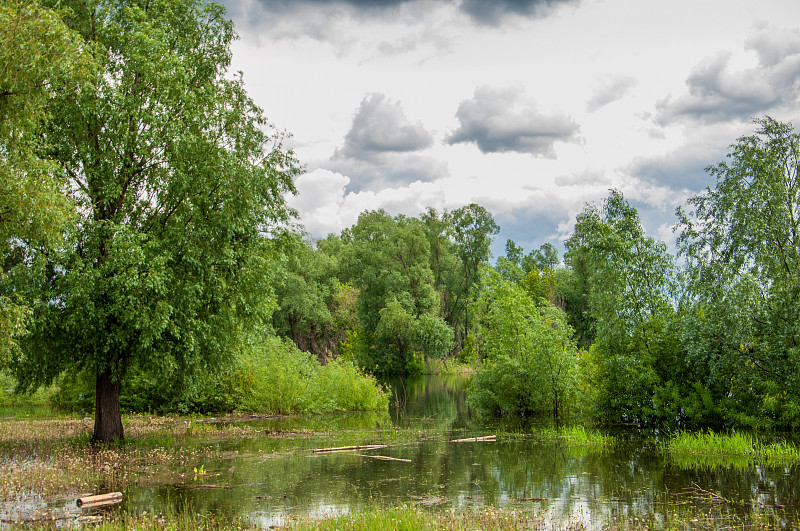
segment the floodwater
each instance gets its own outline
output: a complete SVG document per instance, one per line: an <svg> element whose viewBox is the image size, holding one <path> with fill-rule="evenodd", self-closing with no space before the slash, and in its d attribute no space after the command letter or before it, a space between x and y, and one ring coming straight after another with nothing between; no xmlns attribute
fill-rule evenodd
<svg viewBox="0 0 800 531"><path fill-rule="evenodd" d="M771 526L793 528L800 524L800 484L794 467L775 468L754 466L746 461L675 460L660 450L656 438L629 431L616 433L613 446L577 445L556 438L531 435L531 429L486 422L471 414L465 398L465 376L426 376L393 383L389 411L378 414L346 414L240 421L264 437L222 438L209 451L208 442L193 462L172 462L129 471L128 481L107 487L125 493L120 509L136 514L212 513L245 517L264 528L283 525L294 516L313 518L358 512L369 508L415 504L436 509L467 511L496 507L542 516L556 527L577 522L590 529L600 529L611 519L644 519L656 528L675 511L688 506L697 513L724 515L726 523L756 521ZM313 452L322 448L374 445L386 447L335 452ZM453 440L497 434L496 441L453 442Z"/></svg>
<svg viewBox="0 0 800 531"><path fill-rule="evenodd" d="M219 512L247 516L264 527L284 524L290 516L319 517L354 512L375 506L412 504L464 511L496 506L543 515L553 524L580 522L588 528L601 528L609 517L644 518L656 525L669 515L663 513L685 504L743 519L758 513L761 523L794 528L800 505L800 484L793 468L767 468L732 462L676 462L659 449L655 439L628 432L617 434L613 447L581 446L524 435L525 431L484 422L471 416L464 394L466 378L455 376L427 376L394 383L389 415L333 415L302 419L279 419L257 422L269 437L226 442L217 453L220 457L202 462L206 476L192 476L191 471L181 484L157 484L127 491L125 509L135 512ZM316 454L313 449L385 443L387 448ZM497 441L450 442L457 439L497 434ZM311 428L315 435L284 437L280 434Z"/></svg>

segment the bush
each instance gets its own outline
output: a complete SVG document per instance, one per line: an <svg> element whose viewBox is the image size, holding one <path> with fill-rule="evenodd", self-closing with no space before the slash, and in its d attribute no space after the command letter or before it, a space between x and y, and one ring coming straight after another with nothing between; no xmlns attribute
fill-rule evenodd
<svg viewBox="0 0 800 531"><path fill-rule="evenodd" d="M130 412L179 413L218 413L235 411L268 414L287 414L334 411L370 411L388 408L388 396L372 377L365 375L349 361L337 360L323 366L311 355L301 351L289 340L272 336L262 341L243 346L230 365L219 370L202 371L193 376L155 375L132 366L123 383L120 403L123 410ZM94 379L84 371L75 375L66 375L59 379L59 389L53 398L54 404L63 409L92 410L94 406Z"/></svg>
<svg viewBox="0 0 800 531"><path fill-rule="evenodd" d="M322 367L311 354L300 351L291 341L273 337L245 352L233 376L236 388L235 392L239 397L236 409L249 412L284 414L331 411L364 411L385 409L389 406L387 396L371 376L366 376L349 361L335 360Z"/></svg>

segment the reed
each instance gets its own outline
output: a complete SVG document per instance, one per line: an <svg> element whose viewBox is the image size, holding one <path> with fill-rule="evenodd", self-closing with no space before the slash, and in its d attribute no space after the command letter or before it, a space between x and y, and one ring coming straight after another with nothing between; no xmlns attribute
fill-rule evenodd
<svg viewBox="0 0 800 531"><path fill-rule="evenodd" d="M671 438L663 447L665 452L684 461L688 458L697 460L701 463L715 463L748 466L755 464L778 466L800 464L800 449L793 443L784 440L768 443L762 442L757 436L742 432L727 434L719 434L709 430L704 432L682 432Z"/></svg>
<svg viewBox="0 0 800 531"><path fill-rule="evenodd" d="M598 430L589 428L579 425L559 428L551 427L540 428L533 431L533 436L541 439L544 441L560 441L565 443L570 446L576 446L595 449L608 449L612 447L615 442L615 438Z"/></svg>

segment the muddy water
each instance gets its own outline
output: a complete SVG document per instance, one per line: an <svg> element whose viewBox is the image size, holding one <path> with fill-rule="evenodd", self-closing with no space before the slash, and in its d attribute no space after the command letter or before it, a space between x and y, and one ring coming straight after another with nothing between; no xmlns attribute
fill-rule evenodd
<svg viewBox="0 0 800 531"><path fill-rule="evenodd" d="M390 410L382 414L326 416L249 422L265 436L217 443L212 456L166 470L143 469L139 473L150 486L126 488L123 509L137 513L212 512L246 516L264 527L284 524L292 515L321 516L354 512L375 506L413 504L459 510L498 506L545 515L555 523L579 520L590 528L600 528L610 516L643 517L656 524L668 517L667 513L688 505L738 518L752 518L755 513L761 522L790 527L797 525L796 515L800 510L800 482L795 469L755 467L740 463L675 462L658 449L656 441L629 432L617 435L617 443L610 448L573 445L531 436L519 427L497 426L472 417L465 401L463 377L425 377L395 383ZM314 449L369 444L388 444L382 449L316 453ZM497 441L456 443L452 440L493 434L498 433Z"/></svg>

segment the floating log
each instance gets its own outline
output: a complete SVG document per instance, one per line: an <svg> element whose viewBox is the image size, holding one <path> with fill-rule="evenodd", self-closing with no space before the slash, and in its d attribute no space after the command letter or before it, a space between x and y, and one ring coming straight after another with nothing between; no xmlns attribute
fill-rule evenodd
<svg viewBox="0 0 800 531"><path fill-rule="evenodd" d="M387 456L376 455L358 454L354 454L358 456L371 458L380 460L393 461L397 461L410 463L413 462L409 459L396 458Z"/></svg>
<svg viewBox="0 0 800 531"><path fill-rule="evenodd" d="M516 501L521 502L541 502L548 501L548 498L541 498L533 497L531 498L520 498L516 499Z"/></svg>
<svg viewBox="0 0 800 531"><path fill-rule="evenodd" d="M496 435L488 435L490 436L474 437L460 439L449 441L454 443L459 442L477 442L492 441L496 441Z"/></svg>
<svg viewBox="0 0 800 531"><path fill-rule="evenodd" d="M334 452L345 451L364 450L368 450L379 449L388 447L388 445L365 445L363 446L355 446L333 447L329 448L313 449L313 453Z"/></svg>
<svg viewBox="0 0 800 531"><path fill-rule="evenodd" d="M115 504L121 502L123 496L121 492L113 492L111 493L83 497L77 499L76 503L77 507L82 508L95 507Z"/></svg>

